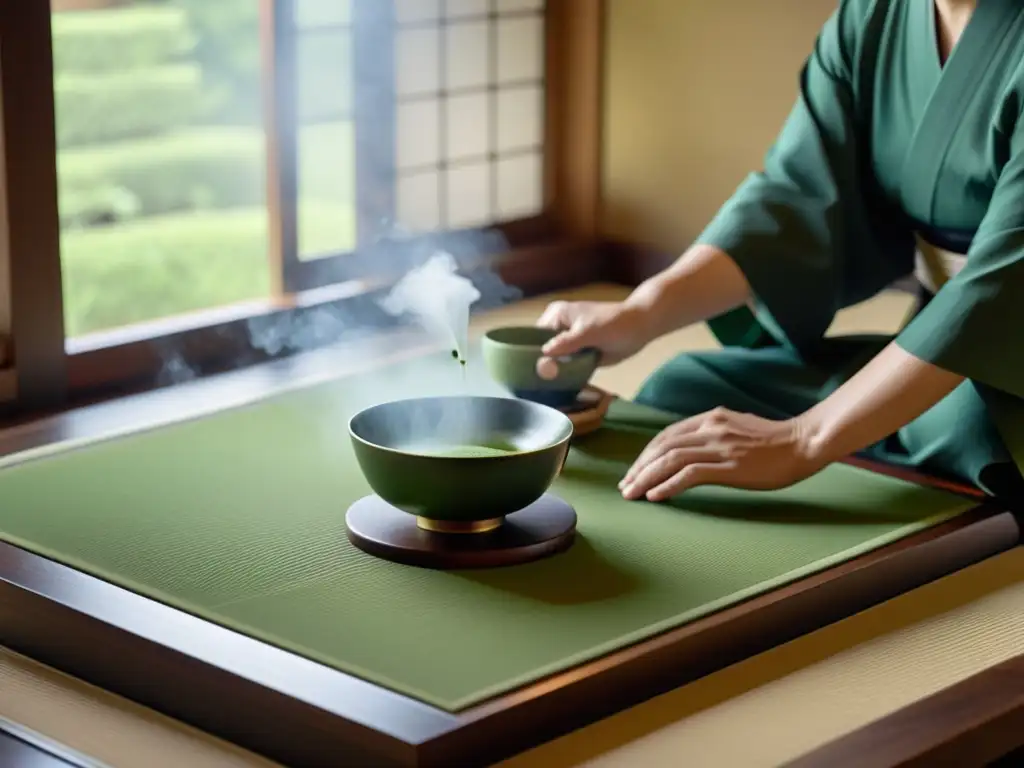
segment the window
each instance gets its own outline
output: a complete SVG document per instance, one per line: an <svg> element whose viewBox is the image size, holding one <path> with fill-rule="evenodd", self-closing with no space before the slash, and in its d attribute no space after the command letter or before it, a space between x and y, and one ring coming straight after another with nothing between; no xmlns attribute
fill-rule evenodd
<svg viewBox="0 0 1024 768"><path fill-rule="evenodd" d="M543 5L541 0L451 0L445 3L399 2L397 6L396 67L396 220L414 230L462 229L541 214L543 190L544 63Z"/></svg>
<svg viewBox="0 0 1024 768"><path fill-rule="evenodd" d="M535 220L544 212L545 0L403 0L337 3L332 0L295 0L294 16L281 25L279 66L295 69L296 101L282 107L298 115L297 252L295 259L286 257L285 285L294 291L366 276L367 263L338 256L386 237L457 231ZM345 214L325 207L325 200L344 201Z"/></svg>
<svg viewBox="0 0 1024 768"><path fill-rule="evenodd" d="M260 4L254 0L52 0L52 24L57 170L66 335L73 338L271 295L266 173L267 153L263 123L264 95L261 87Z"/></svg>
<svg viewBox="0 0 1024 768"><path fill-rule="evenodd" d="M10 275L13 345L22 389L50 382L55 393L153 378L167 363L168 349L193 368L240 360L240 337L254 317L271 319L367 295L401 263L389 264L381 240L410 241L465 230L499 230L503 251L494 255L546 289L581 271L570 258L559 266L550 257L582 231L575 225L580 141L567 141L583 120L597 124L596 96L587 115L577 114L562 99L576 81L598 83L596 56L580 58L579 52L595 51L597 24L588 22L589 44L581 44L578 19L596 18L592 0L583 12L568 0L51 0L48 10L36 3L0 3L0 93L4 119L3 155ZM597 158L588 158L587 173L596 178Z"/></svg>

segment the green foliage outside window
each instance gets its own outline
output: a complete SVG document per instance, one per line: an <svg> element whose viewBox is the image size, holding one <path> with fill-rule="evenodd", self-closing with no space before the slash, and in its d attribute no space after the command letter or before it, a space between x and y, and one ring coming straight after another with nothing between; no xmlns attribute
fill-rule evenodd
<svg viewBox="0 0 1024 768"><path fill-rule="evenodd" d="M269 288L266 193L266 141L262 126L259 1L251 0L138 0L101 10L54 13L53 24L59 194L67 333L71 336L264 296ZM303 128L301 217L304 250L330 250L352 241L351 163L323 163L323 157L339 158L338 143L351 142L350 124Z"/></svg>

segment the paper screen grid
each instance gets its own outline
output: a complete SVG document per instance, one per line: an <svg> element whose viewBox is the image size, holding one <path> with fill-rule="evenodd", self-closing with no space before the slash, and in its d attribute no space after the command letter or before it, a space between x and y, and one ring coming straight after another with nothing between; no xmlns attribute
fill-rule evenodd
<svg viewBox="0 0 1024 768"><path fill-rule="evenodd" d="M543 203L543 162L545 47L543 0L395 0L397 220L411 231L427 232L480 227L540 214Z"/></svg>

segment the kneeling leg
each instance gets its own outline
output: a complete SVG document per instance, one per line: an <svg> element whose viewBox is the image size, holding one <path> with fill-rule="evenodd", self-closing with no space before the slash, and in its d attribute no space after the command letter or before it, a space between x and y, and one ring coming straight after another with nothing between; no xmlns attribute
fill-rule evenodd
<svg viewBox="0 0 1024 768"><path fill-rule="evenodd" d="M751 413L765 418L782 419L796 416L816 404L835 375L833 370L806 364L789 350L774 347L763 349L729 348L711 351L681 354L656 370L641 387L635 399L639 403L686 418L721 407L738 412Z"/></svg>
<svg viewBox="0 0 1024 768"><path fill-rule="evenodd" d="M966 381L940 402L898 432L897 436L901 456L889 457L923 472L972 484L996 495L1015 495L1020 492L1021 484L1020 474L989 415L983 399L972 382Z"/></svg>

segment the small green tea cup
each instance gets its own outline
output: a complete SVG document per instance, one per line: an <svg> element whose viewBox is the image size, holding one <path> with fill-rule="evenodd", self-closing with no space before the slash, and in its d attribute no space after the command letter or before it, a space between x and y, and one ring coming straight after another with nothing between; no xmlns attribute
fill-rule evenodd
<svg viewBox="0 0 1024 768"><path fill-rule="evenodd" d="M537 372L537 363L543 356L542 347L558 333L548 329L524 326L498 328L485 333L481 342L484 362L491 378L518 398L557 408L572 406L597 369L599 361L599 352L594 349L585 349L573 354L556 358L558 373L554 379L543 379Z"/></svg>

